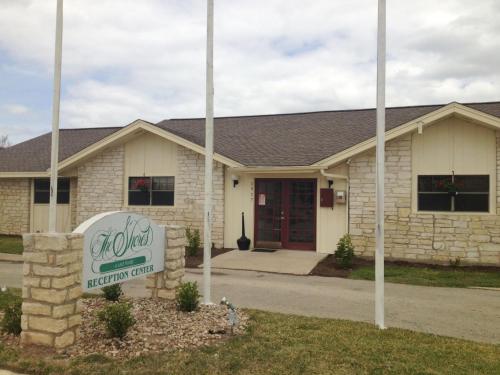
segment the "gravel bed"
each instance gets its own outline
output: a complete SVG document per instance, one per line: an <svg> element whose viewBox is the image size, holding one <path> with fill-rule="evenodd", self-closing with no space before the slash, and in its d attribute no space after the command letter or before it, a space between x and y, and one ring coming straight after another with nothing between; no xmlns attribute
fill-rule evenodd
<svg viewBox="0 0 500 375"><path fill-rule="evenodd" d="M177 311L174 302L150 299L126 299L133 304L132 311L136 323L122 340L107 337L105 329L97 318L97 312L107 304L111 303L102 298L83 299L81 334L77 344L66 350L65 354L72 356L85 355L97 353L112 357L127 358L138 356L146 353L159 352L172 349L181 349L197 347L212 344L231 337L231 330L227 320L228 312L226 306L214 305L201 305L196 312L185 312ZM239 323L235 328L233 334L238 335L245 331L249 317L239 310L238 312Z"/></svg>
<svg viewBox="0 0 500 375"><path fill-rule="evenodd" d="M173 349L180 349L193 348L217 343L236 335L244 333L248 323L248 316L240 310L237 311L239 322L232 334L228 321L228 312L226 306L216 305L201 305L196 312L182 312L177 310L174 302L158 300L148 298L140 299L123 299L132 304L132 312L136 322L129 330L125 338L121 340L108 337L104 326L97 318L97 312L107 304L111 303L102 298L88 298L82 300L82 324L80 328L80 337L76 345L59 352L58 356L71 357L93 354L101 354L109 357L122 358L129 358L138 356L142 354L160 352ZM0 331L0 340L4 344L11 347L19 347L19 336L7 334ZM0 311L0 319L4 316Z"/></svg>

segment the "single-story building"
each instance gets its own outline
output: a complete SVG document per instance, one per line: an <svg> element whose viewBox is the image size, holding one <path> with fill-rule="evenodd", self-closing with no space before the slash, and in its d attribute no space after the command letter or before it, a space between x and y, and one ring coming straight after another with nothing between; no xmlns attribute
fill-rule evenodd
<svg viewBox="0 0 500 375"><path fill-rule="evenodd" d="M374 252L375 168L375 109L361 109L288 114L215 118L215 137L213 241L216 247L234 248L241 233L241 212L245 215L247 234L254 247L293 249L332 253L340 237L349 232L359 255L372 256ZM386 256L392 259L445 263L458 257L465 263L500 265L500 102L387 108L386 128L386 196L385 200ZM114 210L131 210L150 216L159 223L176 223L203 230L204 136L204 118L167 120L154 124L140 119L124 127L106 128L62 129L60 133L58 212L57 230L69 231L88 218L100 212ZM0 151L0 234L46 231L48 218L50 149L51 137L48 133Z"/></svg>

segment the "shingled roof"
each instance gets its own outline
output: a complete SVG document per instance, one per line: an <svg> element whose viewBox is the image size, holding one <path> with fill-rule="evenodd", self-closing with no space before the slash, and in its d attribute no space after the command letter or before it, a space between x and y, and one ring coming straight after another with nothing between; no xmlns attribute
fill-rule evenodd
<svg viewBox="0 0 500 375"><path fill-rule="evenodd" d="M275 115L232 117L216 118L214 128L214 147L215 151L246 166L307 166L333 155L375 136L376 122L376 109L361 109ZM204 118L196 119L175 119L162 121L156 125L199 145L204 146ZM445 105L433 105L429 106L421 106L386 108L386 130L389 130L443 107ZM500 102L465 105L495 116L500 117Z"/></svg>
<svg viewBox="0 0 500 375"><path fill-rule="evenodd" d="M247 166L307 166L340 152L375 136L376 113L375 109L360 109L288 114L215 118L215 137L214 148L217 153ZM46 171L50 164L50 132L38 137L0 151L0 172ZM60 147L59 160L63 160L116 131L121 128L94 128L90 129L63 129L60 133ZM174 119L161 121L156 126L198 145L204 146L204 117L193 119ZM443 107L444 105L419 106L386 108L386 130L390 130ZM500 102L463 104L469 107L500 118Z"/></svg>
<svg viewBox="0 0 500 375"><path fill-rule="evenodd" d="M51 133L47 133L40 136L15 145L5 149L0 149L0 172L33 172L46 171L50 166L50 159ZM116 127L110 128L105 128L65 129L60 129L59 140L59 160L61 161L71 156L96 142L121 129L121 127Z"/></svg>

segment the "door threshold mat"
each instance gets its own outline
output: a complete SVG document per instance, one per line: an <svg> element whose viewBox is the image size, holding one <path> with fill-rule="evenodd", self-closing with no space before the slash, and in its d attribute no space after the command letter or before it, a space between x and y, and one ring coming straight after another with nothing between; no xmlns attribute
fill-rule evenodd
<svg viewBox="0 0 500 375"><path fill-rule="evenodd" d="M261 252L272 253L277 251L277 249L260 248L257 248L252 250L254 252Z"/></svg>

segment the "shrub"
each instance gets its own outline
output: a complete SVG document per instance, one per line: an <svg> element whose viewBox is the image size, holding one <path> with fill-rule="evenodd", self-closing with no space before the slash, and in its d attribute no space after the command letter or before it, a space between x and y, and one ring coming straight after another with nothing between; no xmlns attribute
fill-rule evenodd
<svg viewBox="0 0 500 375"><path fill-rule="evenodd" d="M196 282L185 282L180 285L177 289L176 294L176 302L178 310L183 311L190 312L195 310L198 308L200 295L198 290L198 286Z"/></svg>
<svg viewBox="0 0 500 375"><path fill-rule="evenodd" d="M112 337L123 338L126 334L129 328L135 324L136 322L131 313L131 304L122 302L120 303L114 303L107 306L100 310L97 315L100 321L104 323L108 334Z"/></svg>
<svg viewBox="0 0 500 375"><path fill-rule="evenodd" d="M354 254L354 248L352 244L350 235L346 234L339 240L334 256L338 264L344 269L351 268L352 266L355 255Z"/></svg>
<svg viewBox="0 0 500 375"><path fill-rule="evenodd" d="M102 290L105 298L109 301L118 301L119 299L123 294L123 292L120 284L112 284L114 285L103 287Z"/></svg>
<svg viewBox="0 0 500 375"><path fill-rule="evenodd" d="M196 256L201 244L200 233L201 232L197 229L196 228L193 232L189 226L187 229L186 227L186 236L188 244L186 247L188 256Z"/></svg>
<svg viewBox="0 0 500 375"><path fill-rule="evenodd" d="M452 259L449 260L449 263L452 268L459 268L461 264L461 258L457 256L454 260Z"/></svg>
<svg viewBox="0 0 500 375"><path fill-rule="evenodd" d="M12 296L12 301L10 301L4 309L4 316L2 320L1 325L2 331L12 334L19 335L21 331L22 299L17 296Z"/></svg>

